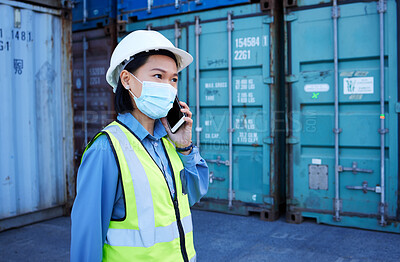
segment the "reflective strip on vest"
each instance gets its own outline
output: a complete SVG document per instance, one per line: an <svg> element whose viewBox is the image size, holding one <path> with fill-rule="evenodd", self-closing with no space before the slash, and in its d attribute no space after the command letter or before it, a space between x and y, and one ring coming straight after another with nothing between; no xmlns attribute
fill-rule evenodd
<svg viewBox="0 0 400 262"><path fill-rule="evenodd" d="M143 243L140 232L143 230L123 229L119 229L109 228L107 234L106 243L112 246L117 246L140 247L149 247L161 242L170 242L179 237L179 232L177 227L177 223L176 221L171 224L165 227L155 227L154 234L154 243ZM184 230L185 234L186 234L192 231L192 223L191 214L181 220ZM147 246L146 244L151 244Z"/></svg>
<svg viewBox="0 0 400 262"><path fill-rule="evenodd" d="M121 229L109 228L107 234L105 243L112 246L145 247L150 247L161 242L169 242L179 237L179 233L176 220L170 225L163 227L155 227L154 209L150 185L147 176L143 167L132 147L126 135L119 126L111 125L104 129L112 133L119 142L128 166L130 174L134 174L134 179L132 175L133 184L136 200L141 205L137 205L138 222L139 230L129 229ZM190 215L181 219L182 224L185 234L193 231L191 215Z"/></svg>

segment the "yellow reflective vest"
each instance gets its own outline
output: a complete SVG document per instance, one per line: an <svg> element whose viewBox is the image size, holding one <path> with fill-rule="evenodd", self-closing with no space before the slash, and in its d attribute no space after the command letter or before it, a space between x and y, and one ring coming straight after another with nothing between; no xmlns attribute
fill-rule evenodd
<svg viewBox="0 0 400 262"><path fill-rule="evenodd" d="M126 214L122 221L110 221L105 243L103 247L103 261L172 261L196 261L196 254L194 249L191 213L187 195L183 194L180 173L183 169L183 165L172 143L165 138L161 139L171 166L176 193L173 199L163 173L137 137L122 123L118 121L114 121L100 132L87 146L86 151L97 137L102 134L106 134L113 150L120 173L123 188Z"/></svg>

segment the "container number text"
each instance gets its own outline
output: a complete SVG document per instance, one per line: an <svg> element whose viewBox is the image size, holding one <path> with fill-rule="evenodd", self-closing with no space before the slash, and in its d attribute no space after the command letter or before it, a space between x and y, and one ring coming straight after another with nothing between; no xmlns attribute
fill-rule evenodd
<svg viewBox="0 0 400 262"><path fill-rule="evenodd" d="M250 50L237 50L233 53L235 54L234 59L235 60L245 60L250 59Z"/></svg>
<svg viewBox="0 0 400 262"><path fill-rule="evenodd" d="M11 30L12 38L13 39L24 41L28 41L29 42L33 41L31 32L22 31L16 30Z"/></svg>
<svg viewBox="0 0 400 262"><path fill-rule="evenodd" d="M235 38L236 48L248 47L252 47L259 46L260 44L260 37L245 37L241 38Z"/></svg>

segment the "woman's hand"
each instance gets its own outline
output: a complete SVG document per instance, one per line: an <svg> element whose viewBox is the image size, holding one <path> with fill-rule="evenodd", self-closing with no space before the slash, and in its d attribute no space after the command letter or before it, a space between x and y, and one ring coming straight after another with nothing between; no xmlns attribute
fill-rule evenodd
<svg viewBox="0 0 400 262"><path fill-rule="evenodd" d="M179 148L183 148L188 146L191 144L192 134L192 124L193 126L192 113L188 106L185 102L180 101L180 104L182 107L181 111L186 114L186 117L184 118L185 122L178 130L178 131L173 134L170 129L168 125L166 117L160 119L162 123L166 130L169 137L175 145L175 146ZM186 152L180 152L183 154L189 154L190 152L188 151Z"/></svg>

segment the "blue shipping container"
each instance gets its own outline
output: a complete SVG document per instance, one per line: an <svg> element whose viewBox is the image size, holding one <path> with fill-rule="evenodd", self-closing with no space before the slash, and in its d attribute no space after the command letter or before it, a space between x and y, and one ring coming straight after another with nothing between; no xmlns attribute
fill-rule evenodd
<svg viewBox="0 0 400 262"><path fill-rule="evenodd" d="M305 217L316 218L317 222L336 225L394 232L400 233L399 212L399 143L398 116L399 111L398 94L398 55L396 2L391 0L385 5L377 5L377 2L365 2L341 4L337 13L330 7L317 7L290 12L286 15L288 43L288 95L287 99L288 113L288 160L287 193L288 221L298 223ZM337 61L335 57L335 18L337 18ZM383 18L382 23L384 30L380 30L380 14ZM380 36L382 32L383 49L381 54Z"/></svg>
<svg viewBox="0 0 400 262"><path fill-rule="evenodd" d="M73 171L73 121L71 81L71 31L70 14L68 10L48 8L14 1L0 0L0 78L2 85L0 89L0 211L0 231L63 215L70 206L75 194L75 177Z"/></svg>
<svg viewBox="0 0 400 262"><path fill-rule="evenodd" d="M273 73L276 69L276 52L273 35L273 17L261 12L259 4L253 4L226 8L153 20L135 22L127 25L127 31L150 28L162 33L178 46L192 54L195 60L187 69L180 73L178 93L181 100L188 102L194 114L193 140L200 148L201 154L207 162L210 170L210 185L208 193L196 207L205 209L246 215L250 212L260 212L262 219L273 220L278 217L278 208L283 199L279 188L280 167L283 163L278 156L277 147L278 139L275 135L275 113L279 111L277 97L278 87L275 83Z"/></svg>
<svg viewBox="0 0 400 262"><path fill-rule="evenodd" d="M100 28L111 24L115 21L117 12L117 1L113 0L80 0L75 2L72 11L72 16L73 20L72 29L74 31L79 31L91 29Z"/></svg>
<svg viewBox="0 0 400 262"><path fill-rule="evenodd" d="M246 4L251 2L251 0L125 0L118 3L118 14L119 20L128 22L129 23L136 21L155 18L181 14L191 12L204 11L202 10L212 9L241 4Z"/></svg>

